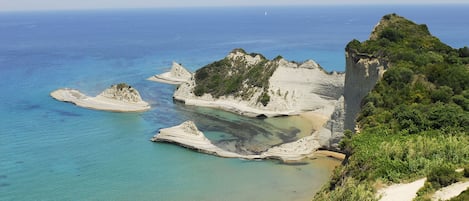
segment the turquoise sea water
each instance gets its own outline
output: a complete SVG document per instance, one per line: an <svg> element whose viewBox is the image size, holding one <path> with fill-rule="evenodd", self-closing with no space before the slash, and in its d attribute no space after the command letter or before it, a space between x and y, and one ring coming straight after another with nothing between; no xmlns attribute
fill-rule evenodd
<svg viewBox="0 0 469 201"><path fill-rule="evenodd" d="M224 57L231 49L241 47L250 52L260 52L271 58L282 54L286 59L301 61L313 58L328 70L344 71L344 47L353 37L363 41L383 14L395 12L419 23L427 23L431 32L453 47L469 46L469 6L433 6L355 7L219 8L93 11L29 12L0 13L0 84L2 92L0 98L0 200L306 200L321 187L330 175L333 162L328 159L312 160L300 165L287 165L272 161L250 161L235 159L225 159L198 153L171 144L153 143L148 140L161 128L172 126L193 119L209 138L220 144L228 142L261 147L294 140L306 134L309 126L299 118L256 120L216 110L191 107L173 103L171 96L175 87L147 81L147 77L168 70L172 60L182 63L192 70ZM89 110L53 100L48 94L53 90L63 87L75 88L94 96L107 87L118 82L127 82L139 90L143 98L151 103L153 108L145 113L115 113Z"/></svg>

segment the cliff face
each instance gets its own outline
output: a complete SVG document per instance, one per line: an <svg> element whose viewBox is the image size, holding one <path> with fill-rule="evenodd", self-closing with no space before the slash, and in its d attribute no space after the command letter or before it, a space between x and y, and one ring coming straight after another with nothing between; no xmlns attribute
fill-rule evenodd
<svg viewBox="0 0 469 201"><path fill-rule="evenodd" d="M346 50L346 70L344 92L344 98L345 116L344 129L355 130L355 120L357 115L361 109L361 101L374 87L378 81L382 78L384 72L389 66L387 61L383 58L379 58L364 54L359 54L352 50Z"/></svg>
<svg viewBox="0 0 469 201"><path fill-rule="evenodd" d="M318 111L328 117L332 113L335 103L343 93L344 74L332 73L327 73L315 62L311 60L303 63L290 62L280 57L269 60L259 54L248 54L242 50L234 50L228 56L221 60L208 65L198 70L195 74L194 79L180 85L174 94L174 98L187 104L222 108L231 111L248 116L273 116L297 114L306 111Z"/></svg>

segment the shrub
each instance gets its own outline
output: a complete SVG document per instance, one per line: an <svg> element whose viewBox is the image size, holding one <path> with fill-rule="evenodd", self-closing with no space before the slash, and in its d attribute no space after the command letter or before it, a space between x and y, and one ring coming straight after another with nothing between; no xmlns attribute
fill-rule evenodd
<svg viewBox="0 0 469 201"><path fill-rule="evenodd" d="M464 177L468 177L469 179L469 165L468 165L464 167L464 169L463 173Z"/></svg>
<svg viewBox="0 0 469 201"><path fill-rule="evenodd" d="M458 176L459 177L457 172L455 172L455 169L448 165L444 164L431 168L430 172L427 177L428 182L431 182L433 186L437 188L440 187L445 187L450 185L454 183L458 180Z"/></svg>
<svg viewBox="0 0 469 201"><path fill-rule="evenodd" d="M267 92L264 92L260 97L259 103L260 101L263 105L264 106L265 106L269 103L270 99L270 97Z"/></svg>

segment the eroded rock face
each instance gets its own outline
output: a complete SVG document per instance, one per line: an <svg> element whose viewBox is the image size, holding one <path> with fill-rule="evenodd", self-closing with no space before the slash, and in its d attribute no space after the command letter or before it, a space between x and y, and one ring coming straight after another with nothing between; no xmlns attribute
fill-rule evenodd
<svg viewBox="0 0 469 201"><path fill-rule="evenodd" d="M176 62L173 62L172 67L170 71L171 77L176 78L182 80L187 80L191 79L192 75L192 73L191 73L187 70L180 64Z"/></svg>
<svg viewBox="0 0 469 201"><path fill-rule="evenodd" d="M318 133L318 137L321 147L332 150L339 150L339 143L344 135L345 108L344 107L344 97L341 97L335 105L335 109L330 118L324 126Z"/></svg>
<svg viewBox="0 0 469 201"><path fill-rule="evenodd" d="M137 103L142 101L141 97L138 91L130 86L124 83L120 83L120 84L113 85L109 88L105 90L100 94L97 96L100 96L121 101L132 103Z"/></svg>
<svg viewBox="0 0 469 201"><path fill-rule="evenodd" d="M389 63L385 59L357 53L352 51L346 51L346 71L344 91L345 109L345 119L344 128L355 131L355 120L357 115L361 109L361 100L373 89L376 84L382 77L384 73L389 66Z"/></svg>

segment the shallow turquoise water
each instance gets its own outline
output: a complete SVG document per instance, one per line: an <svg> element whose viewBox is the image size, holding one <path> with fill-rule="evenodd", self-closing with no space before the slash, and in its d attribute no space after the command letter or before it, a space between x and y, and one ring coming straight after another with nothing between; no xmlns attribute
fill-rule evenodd
<svg viewBox="0 0 469 201"><path fill-rule="evenodd" d="M328 70L344 70L343 47L353 38L364 40L380 17L386 13L397 12L420 22L428 22L430 30L455 47L468 46L468 19L467 7L439 7L439 13L432 12L434 7L315 7L298 8L281 8L181 9L114 11L81 11L26 13L0 13L0 169L0 200L292 200L310 198L330 176L332 163L329 159L308 161L302 165L287 165L272 161L248 161L236 159L226 159L198 153L170 144L149 142L150 138L161 128L176 125L186 120L195 120L200 129L217 143L223 140L247 143L251 146L270 146L283 140L290 141L302 136L309 127L298 120L275 119L267 121L247 118L216 110L196 108L173 103L171 96L176 87L147 81L146 78L169 69L172 59L180 62L192 70L222 58L233 48L242 47L249 51L260 52L271 58L281 53L287 59L301 61L312 57ZM148 112L126 114L87 110L54 100L48 95L51 91L63 87L77 88L89 95L95 95L107 87L118 82L127 82L139 90L143 98L151 103L153 108ZM269 9L269 18L264 17L265 9Z"/></svg>

